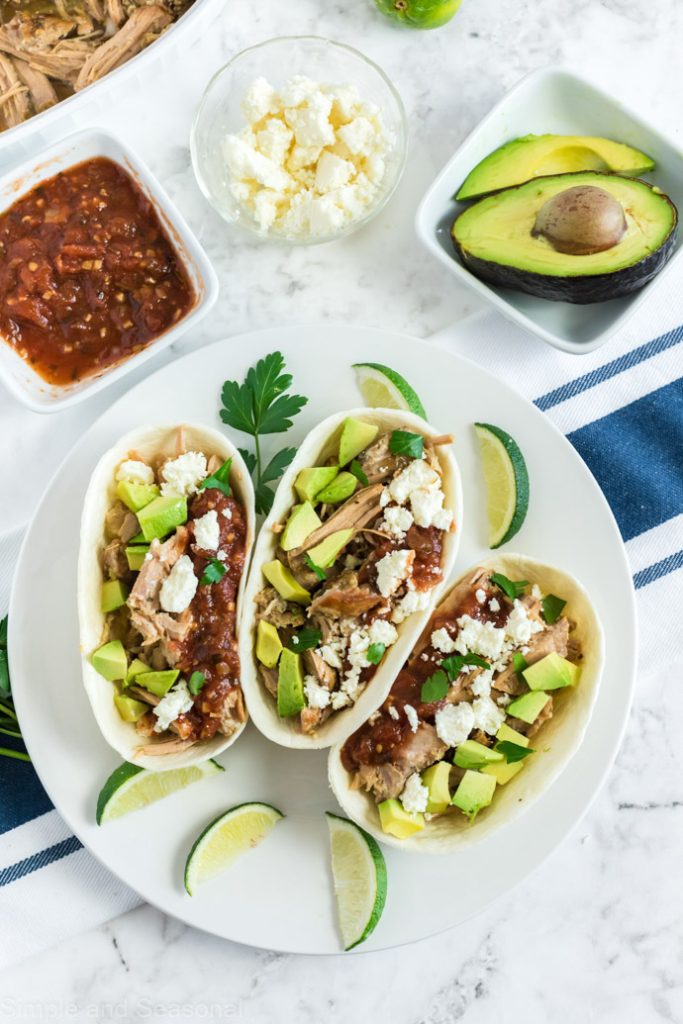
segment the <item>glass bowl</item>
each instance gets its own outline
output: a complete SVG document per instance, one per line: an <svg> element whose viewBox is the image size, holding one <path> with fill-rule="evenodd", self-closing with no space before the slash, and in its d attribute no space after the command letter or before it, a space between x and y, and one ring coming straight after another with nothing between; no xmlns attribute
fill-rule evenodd
<svg viewBox="0 0 683 1024"><path fill-rule="evenodd" d="M219 214L228 222L248 229L262 238L293 244L315 244L330 241L352 233L375 217L385 205L397 187L405 166L407 145L407 122L402 100L390 80L378 66L350 46L314 36L293 36L273 39L242 51L214 75L208 85L195 117L190 140L193 168L200 189ZM223 143L226 135L239 133L247 124L241 109L242 100L255 79L263 76L278 91L287 80L297 75L303 75L323 85L356 85L362 102L374 103L379 108L390 143L384 158L386 168L376 196L363 212L328 233L302 236L262 229L248 210L233 195L230 188L231 178L223 153Z"/></svg>

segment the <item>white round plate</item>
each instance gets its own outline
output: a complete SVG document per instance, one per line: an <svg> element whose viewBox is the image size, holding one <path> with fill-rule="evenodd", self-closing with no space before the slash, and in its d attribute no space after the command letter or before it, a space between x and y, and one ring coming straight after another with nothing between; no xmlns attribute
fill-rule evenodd
<svg viewBox="0 0 683 1024"><path fill-rule="evenodd" d="M232 338L188 355L147 378L112 406L72 450L50 485L25 539L16 573L9 618L12 683L24 735L37 772L60 814L92 853L144 899L197 928L247 944L298 953L339 952L324 811L337 809L326 781L326 752L290 751L265 741L250 723L242 738L220 758L227 771L141 811L102 827L95 825L96 794L119 760L98 732L80 678L76 605L76 565L81 507L89 476L100 454L125 432L138 425L187 419L219 426L220 390L225 378L242 379L248 367L269 351L282 350L296 390L310 400L289 434L268 438L269 450L298 443L315 423L334 411L359 404L351 363L377 360L400 370L420 393L433 425L453 433L463 477L466 517L456 573L488 554L483 489L472 422L490 421L509 429L526 455L532 484L530 512L513 548L568 569L582 580L595 602L606 632L606 668L594 714L583 744L567 771L524 816L491 839L455 855L426 857L386 848L389 893L383 919L362 950L391 947L440 932L476 913L535 869L581 818L613 762L628 714L636 659L635 613L630 572L615 521L594 479L568 442L537 409L480 367L424 342L380 330L325 325L272 329ZM190 898L183 889L183 865L193 841L206 823L231 805L250 800L266 801L287 814L264 843Z"/></svg>

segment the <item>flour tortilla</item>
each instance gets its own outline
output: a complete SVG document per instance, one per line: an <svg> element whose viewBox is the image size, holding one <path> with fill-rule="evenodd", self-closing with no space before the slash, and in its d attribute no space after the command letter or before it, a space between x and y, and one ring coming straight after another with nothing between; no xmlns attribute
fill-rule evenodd
<svg viewBox="0 0 683 1024"><path fill-rule="evenodd" d="M257 728L269 739L286 747L306 749L329 747L354 731L384 700L396 675L421 632L443 587L443 583L433 588L430 608L413 615L397 626L400 638L388 650L376 673L353 705L332 713L314 734L302 734L290 719L279 717L275 700L267 691L261 679L255 654L256 611L254 602L257 595L267 584L261 567L276 557L278 538L272 527L285 522L292 508L298 501L293 485L299 472L305 468L323 465L328 457L337 453L342 424L348 416L378 425L381 433L401 427L430 438L441 434L419 417L409 413L385 409L358 408L333 415L316 427L302 444L278 487L272 509L261 530L255 549L244 601L244 618L240 644L243 687L250 715ZM455 531L445 534L442 556L443 578L447 579L453 567L462 531L462 493L460 472L449 444L435 448L441 467L445 506L454 512Z"/></svg>
<svg viewBox="0 0 683 1024"><path fill-rule="evenodd" d="M583 654L581 677L575 688L554 692L554 715L530 742L537 752L525 760L523 770L505 785L497 787L491 805L479 813L471 826L466 817L455 810L434 818L419 832L402 841L381 831L377 806L371 794L351 787L352 775L345 770L341 760L342 742L331 750L328 765L330 785L344 812L380 842L408 851L431 853L451 853L484 839L519 817L549 788L567 766L581 745L597 695L604 660L603 637L601 624L586 592L579 582L570 574L522 555L505 554L477 564L502 573L512 580L525 579L538 585L544 594L553 593L567 601L563 614L577 624L573 636L580 641ZM455 588L472 576L474 569L470 569L450 589L441 607L446 607ZM429 641L430 631L428 626L416 648L417 654Z"/></svg>
<svg viewBox="0 0 683 1024"><path fill-rule="evenodd" d="M136 732L134 724L123 722L113 702L114 684L97 673L90 661L90 655L102 642L105 619L100 607L103 577L99 555L105 544L105 514L116 500L116 469L132 450L147 462L164 455L173 456L177 454L176 444L180 427L184 429L186 450L202 451L208 457L215 454L223 462L232 457L230 484L236 499L245 509L247 524L245 566L238 594L237 631L250 555L255 533L253 489L249 473L238 451L224 435L210 428L187 423L139 428L127 434L102 456L92 475L83 506L78 567L78 602L81 658L84 684L95 718L104 738L126 761L154 771L170 770L200 763L228 748L238 737L244 726L239 727L229 738L219 735L210 740L196 743L182 752L153 755L136 754L137 749L149 741Z"/></svg>

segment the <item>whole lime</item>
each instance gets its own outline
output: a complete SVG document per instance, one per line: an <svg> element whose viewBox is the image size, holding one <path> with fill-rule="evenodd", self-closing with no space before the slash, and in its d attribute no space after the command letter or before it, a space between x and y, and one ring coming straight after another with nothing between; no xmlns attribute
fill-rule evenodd
<svg viewBox="0 0 683 1024"><path fill-rule="evenodd" d="M433 29L442 26L452 19L459 8L462 0L375 0L376 5L385 15L410 27L421 29Z"/></svg>

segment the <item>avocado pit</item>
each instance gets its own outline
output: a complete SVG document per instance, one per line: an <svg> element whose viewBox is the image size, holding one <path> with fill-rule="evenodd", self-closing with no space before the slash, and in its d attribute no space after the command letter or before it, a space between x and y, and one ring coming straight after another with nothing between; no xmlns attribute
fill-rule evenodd
<svg viewBox="0 0 683 1024"><path fill-rule="evenodd" d="M547 200L539 210L531 233L534 237L543 236L558 252L575 255L588 255L610 249L620 242L627 229L627 223L622 205L605 189L589 185L580 185L561 191Z"/></svg>

